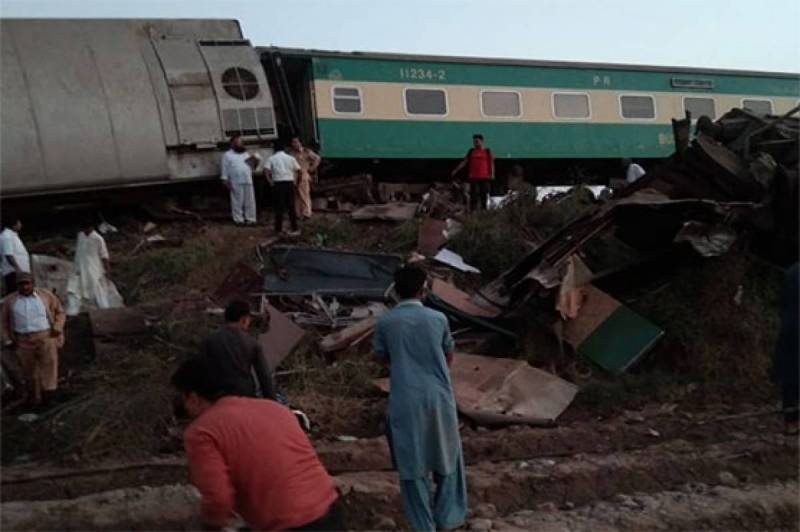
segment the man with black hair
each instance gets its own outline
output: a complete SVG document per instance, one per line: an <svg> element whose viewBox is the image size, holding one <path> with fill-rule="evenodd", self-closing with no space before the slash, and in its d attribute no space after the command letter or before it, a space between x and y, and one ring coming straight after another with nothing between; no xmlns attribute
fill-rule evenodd
<svg viewBox="0 0 800 532"><path fill-rule="evenodd" d="M257 222L255 196L252 177L252 171L259 165L260 155L256 153L251 154L247 150L241 136L235 134L230 140L230 149L224 153L221 162L221 178L230 195L232 217L235 225L252 225Z"/></svg>
<svg viewBox="0 0 800 532"><path fill-rule="evenodd" d="M14 214L4 211L2 219L3 230L0 234L0 272L3 276L4 286L3 294L8 295L16 291L16 276L21 273L31 273L30 256L19 236L22 226L20 218Z"/></svg>
<svg viewBox="0 0 800 532"><path fill-rule="evenodd" d="M469 149L464 158L450 175L454 176L466 166L468 166L468 182L470 186L470 207L471 211L487 209L490 183L495 179L495 165L494 158L490 149L484 147L484 138L482 134L473 134L473 147Z"/></svg>
<svg viewBox="0 0 800 532"><path fill-rule="evenodd" d="M206 357L189 358L172 377L173 386L181 393L180 402L192 421L184 433L184 443L191 481L201 494L201 517L207 529L222 529L233 525L235 511L243 518L251 530L340 530L344 528L333 482L292 412L278 402L233 396L219 389L214 373L216 369Z"/></svg>
<svg viewBox="0 0 800 532"><path fill-rule="evenodd" d="M246 301L234 300L229 303L225 310L225 325L218 331L207 337L201 345L200 354L209 360L209 367L213 368L213 377L216 388L230 395L257 397L256 384L253 377L253 370L259 385L262 397L275 400L275 393L271 375L260 346L247 332L251 323L250 306Z"/></svg>
<svg viewBox="0 0 800 532"><path fill-rule="evenodd" d="M290 236L299 236L295 203L295 187L301 177L301 167L296 159L287 153L286 154L284 143L280 142L276 145L276 153L269 157L265 164L265 170L268 183L272 186L273 202L275 212L274 227L276 235L283 231L283 213L288 212L291 229Z"/></svg>
<svg viewBox="0 0 800 532"><path fill-rule="evenodd" d="M388 361L390 368L390 391L387 426L387 434L394 464L399 473L404 512L413 530L453 529L461 525L466 515L467 497L462 451L456 406L448 368L452 360L454 346L447 319L442 313L424 307L421 301L425 295L427 274L416 266L405 266L395 273L395 291L402 301L378 322L374 339L374 353ZM436 486L436 492L431 503L430 490L431 475Z"/></svg>

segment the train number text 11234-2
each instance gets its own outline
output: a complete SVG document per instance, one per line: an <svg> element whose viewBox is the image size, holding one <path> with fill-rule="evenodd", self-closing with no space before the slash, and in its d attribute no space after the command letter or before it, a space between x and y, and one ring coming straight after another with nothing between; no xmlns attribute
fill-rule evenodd
<svg viewBox="0 0 800 532"><path fill-rule="evenodd" d="M445 69L406 68L400 68L400 79L420 80L441 81L446 81L447 78Z"/></svg>

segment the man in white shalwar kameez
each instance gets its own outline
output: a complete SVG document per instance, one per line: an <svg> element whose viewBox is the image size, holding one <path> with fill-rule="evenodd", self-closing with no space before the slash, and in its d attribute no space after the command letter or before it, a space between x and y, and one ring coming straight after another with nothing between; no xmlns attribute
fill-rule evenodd
<svg viewBox="0 0 800 532"><path fill-rule="evenodd" d="M229 150L224 153L220 163L221 177L222 182L229 192L230 198L232 218L236 225L253 225L257 223L257 217L255 197L252 174L260 165L261 157L258 153L252 153L248 152L241 136L236 135L231 138Z"/></svg>
<svg viewBox="0 0 800 532"><path fill-rule="evenodd" d="M87 223L83 229L78 233L75 252L75 273L69 282L67 288L68 294L67 315L77 315L83 305L91 307L104 308L115 308L124 306L122 299L116 288L109 278L110 272L110 258L105 240L96 230L93 223Z"/></svg>

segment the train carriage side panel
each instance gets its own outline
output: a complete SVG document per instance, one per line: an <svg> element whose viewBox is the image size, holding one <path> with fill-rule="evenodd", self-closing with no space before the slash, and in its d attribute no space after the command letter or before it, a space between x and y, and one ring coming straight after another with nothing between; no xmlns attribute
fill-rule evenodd
<svg viewBox="0 0 800 532"><path fill-rule="evenodd" d="M120 179L120 170L106 98L93 51L87 41L86 28L80 24L54 24L47 21L32 21L22 24L12 21L3 21L2 31L11 35L23 70L22 74L27 86L42 151L45 174L20 185L26 189L59 188L74 182L82 184L98 180L110 182ZM15 152L3 152L3 160L19 157ZM3 124L3 136L14 133ZM4 185L4 193L10 190Z"/></svg>
<svg viewBox="0 0 800 532"><path fill-rule="evenodd" d="M44 160L38 130L24 76L12 35L9 31L0 31L2 42L2 90L0 90L0 122L2 129L0 136L0 175L2 179L0 192L22 188L45 175Z"/></svg>
<svg viewBox="0 0 800 532"><path fill-rule="evenodd" d="M314 88L322 155L331 158L456 158L463 155L472 133L483 132L498 158L567 158L666 157L673 151L670 119L684 116L685 97L713 98L719 115L750 97L767 98L776 113L784 112L795 104L800 84L797 77L742 74L738 75L662 69L655 71L618 68L516 66L420 60L379 59L366 57L332 57L330 53L313 57ZM520 111L518 116L498 118L482 113L481 100L483 91L504 91L518 94ZM446 102L436 116L412 115L406 107L404 97L408 89L425 89L445 92L441 100ZM574 94L586 99L589 110L584 117L557 117L555 94ZM652 100L652 115L641 118L624 117L621 112L622 96L643 95Z"/></svg>
<svg viewBox="0 0 800 532"><path fill-rule="evenodd" d="M269 154L268 143L275 135L272 99L256 53L248 41L243 40L238 22L231 20L55 20L9 19L0 21L3 36L2 135L2 160L0 167L3 197L10 197L217 177L219 158L229 134L242 133L253 148ZM237 73L247 71L252 75L243 81ZM233 80L226 78L229 69L237 72Z"/></svg>

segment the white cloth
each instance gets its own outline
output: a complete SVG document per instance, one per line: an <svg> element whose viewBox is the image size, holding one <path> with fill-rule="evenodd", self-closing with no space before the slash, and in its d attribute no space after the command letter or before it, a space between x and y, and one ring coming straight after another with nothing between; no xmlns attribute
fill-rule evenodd
<svg viewBox="0 0 800 532"><path fill-rule="evenodd" d="M6 256L13 256L21 270L24 272L30 272L30 260L29 255L17 232L9 228L5 228L0 235L0 253L2 257L0 264L0 273L4 276L16 271L13 265L7 260Z"/></svg>
<svg viewBox="0 0 800 532"><path fill-rule="evenodd" d="M232 184L230 190L230 199L232 216L234 223L242 223L246 221L252 223L256 223L256 208L254 188L252 184Z"/></svg>
<svg viewBox="0 0 800 532"><path fill-rule="evenodd" d="M75 272L67 285L68 299L66 311L68 315L76 315L80 310L82 300L90 306L95 306L99 308L117 308L123 306L122 298L113 283L107 278L103 260L110 258L105 240L98 232L93 230L88 236L82 231L78 232L75 253Z"/></svg>
<svg viewBox="0 0 800 532"><path fill-rule="evenodd" d="M628 167L626 173L626 180L628 184L632 183L636 181L640 178L646 173L644 169L639 165L635 163L631 163Z"/></svg>
<svg viewBox="0 0 800 532"><path fill-rule="evenodd" d="M221 162L221 179L224 181L229 181L232 185L237 184L247 184L252 185L252 167L246 162L251 158L261 159L260 155L256 153L250 153L246 151L239 153L230 148L228 151L223 154Z"/></svg>
<svg viewBox="0 0 800 532"><path fill-rule="evenodd" d="M273 182L293 182L297 171L301 169L300 165L295 158L283 151L279 151L268 158L264 166L266 170L271 170Z"/></svg>
<svg viewBox="0 0 800 532"><path fill-rule="evenodd" d="M17 298L12 309L14 321L14 328L17 333L25 334L49 330L50 326L44 304L35 292L30 296L25 296L21 294Z"/></svg>

